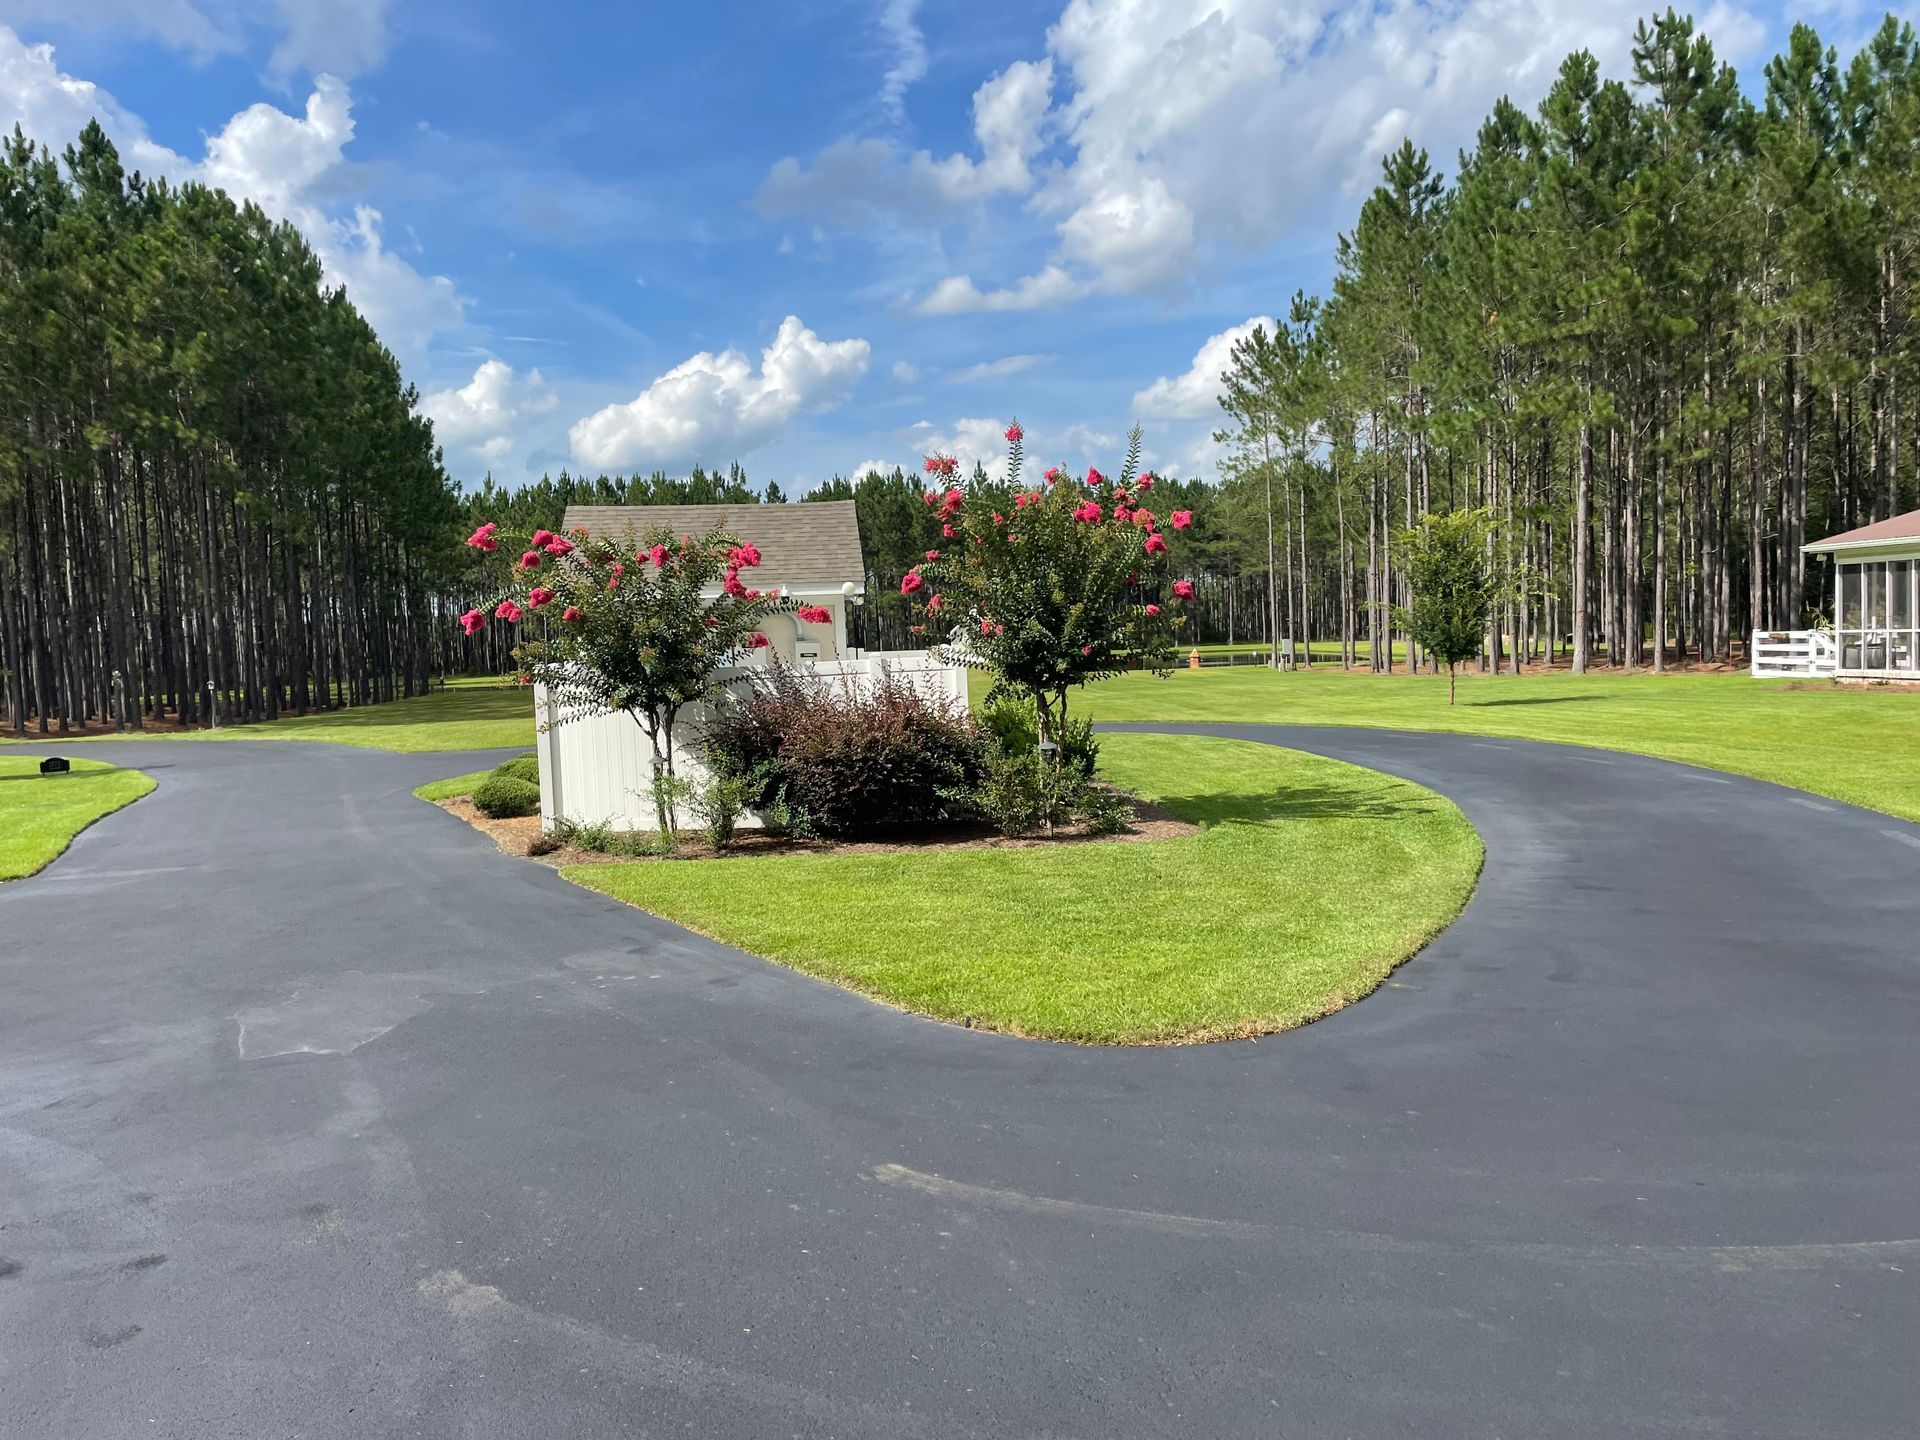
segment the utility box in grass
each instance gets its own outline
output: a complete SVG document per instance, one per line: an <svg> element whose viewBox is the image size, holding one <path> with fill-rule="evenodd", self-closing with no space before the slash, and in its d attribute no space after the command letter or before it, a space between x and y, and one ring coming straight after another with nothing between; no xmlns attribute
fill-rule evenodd
<svg viewBox="0 0 1920 1440"><path fill-rule="evenodd" d="M39 770L42 775L52 774L69 773L71 768L68 760L62 757L48 757L40 761Z"/></svg>

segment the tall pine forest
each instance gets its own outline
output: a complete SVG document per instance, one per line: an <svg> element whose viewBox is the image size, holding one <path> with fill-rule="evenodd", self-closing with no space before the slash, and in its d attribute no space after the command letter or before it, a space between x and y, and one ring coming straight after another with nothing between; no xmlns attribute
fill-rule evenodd
<svg viewBox="0 0 1920 1440"><path fill-rule="evenodd" d="M1411 140L1384 158L1382 178L1338 243L1331 295L1295 295L1283 321L1238 343L1224 395L1225 506L1239 540L1228 591L1260 635L1340 637L1344 661L1390 669L1393 609L1408 599L1394 541L1419 512L1486 506L1502 521L1489 553L1505 595L1482 665L1652 666L1737 660L1752 628L1792 628L1824 616L1831 594L1800 551L1803 542L1914 508L1920 464L1920 346L1913 315L1920 260L1920 56L1911 27L1892 17L1845 63L1805 24L1746 90L1690 20L1671 13L1638 26L1627 76L1605 76L1588 53L1570 55L1536 111L1498 102L1448 179Z"/></svg>

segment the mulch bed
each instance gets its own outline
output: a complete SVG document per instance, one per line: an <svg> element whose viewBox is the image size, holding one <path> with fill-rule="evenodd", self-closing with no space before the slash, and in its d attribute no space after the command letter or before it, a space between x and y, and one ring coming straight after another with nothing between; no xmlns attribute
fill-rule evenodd
<svg viewBox="0 0 1920 1440"><path fill-rule="evenodd" d="M1054 836L1007 837L982 824L949 826L916 838L867 841L809 841L770 835L758 830L740 830L724 856L731 858L801 854L892 854L955 850L1036 848L1094 842L1123 843L1176 839L1198 833L1199 828L1145 802L1136 800L1131 828L1119 834L1094 835L1081 826L1062 826ZM616 856L566 845L545 855L531 855L529 847L542 835L538 816L509 819L486 818L464 797L441 802L441 808L488 834L505 852L555 866L661 859L714 859L714 853L697 833L684 836L671 856Z"/></svg>

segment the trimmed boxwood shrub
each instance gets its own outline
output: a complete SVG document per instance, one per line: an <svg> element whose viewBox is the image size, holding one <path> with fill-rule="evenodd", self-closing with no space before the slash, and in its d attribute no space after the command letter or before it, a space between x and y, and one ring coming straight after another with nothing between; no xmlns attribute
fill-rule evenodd
<svg viewBox="0 0 1920 1440"><path fill-rule="evenodd" d="M472 802L483 815L498 819L522 817L538 813L542 796L538 785L513 776L496 773L481 783L472 793Z"/></svg>
<svg viewBox="0 0 1920 1440"><path fill-rule="evenodd" d="M492 773L498 776L507 776L525 781L538 787L540 780L538 760L535 755L525 755L515 757L499 765Z"/></svg>

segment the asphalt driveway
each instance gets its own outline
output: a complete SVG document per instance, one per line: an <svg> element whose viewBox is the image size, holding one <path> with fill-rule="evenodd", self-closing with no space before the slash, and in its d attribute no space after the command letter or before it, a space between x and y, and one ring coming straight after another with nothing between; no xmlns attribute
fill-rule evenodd
<svg viewBox="0 0 1920 1440"><path fill-rule="evenodd" d="M1920 827L1763 784L1624 755L1474 738L1349 730L1189 726L1290 744L1401 774L1453 796L1486 837L1488 868L1468 913L1372 999L1297 1033L1247 1043L1136 1052L1069 1047L973 1033L903 1015L693 936L510 857L408 791L484 761L266 742L88 745L84 753L148 770L159 790L89 830L41 876L0 887L0 1435L28 1440L245 1437L1358 1437L1913 1436L1920 1399ZM1394 876L1353 876L1356 909Z"/></svg>

